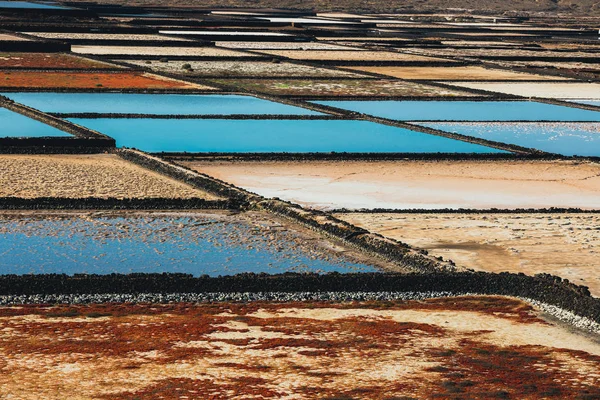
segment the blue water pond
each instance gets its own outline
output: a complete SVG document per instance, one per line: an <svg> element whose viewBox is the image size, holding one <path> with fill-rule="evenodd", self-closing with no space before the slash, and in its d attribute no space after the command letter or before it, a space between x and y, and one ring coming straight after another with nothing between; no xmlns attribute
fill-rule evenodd
<svg viewBox="0 0 600 400"><path fill-rule="evenodd" d="M306 109L248 96L232 95L154 94L113 93L3 93L3 95L15 101L45 112L58 113L99 113L148 114L167 115L171 114L186 115L205 115L216 114L220 115L243 114L312 115L321 115L323 114Z"/></svg>
<svg viewBox="0 0 600 400"><path fill-rule="evenodd" d="M119 147L129 147L151 152L287 152L297 153L316 152L354 152L379 153L386 152L419 153L498 153L502 151L484 146L365 121L339 120L241 120L207 119L88 119L73 118L68 120L114 137Z"/></svg>
<svg viewBox="0 0 600 400"><path fill-rule="evenodd" d="M308 240L306 234L291 230L272 219L243 215L229 216L222 213L189 213L176 215L154 214L128 216L110 215L102 216L52 215L43 217L1 216L0 224L0 274L59 273L93 273L98 274L142 272L147 273L173 272L216 276L250 272L259 273L308 272L373 272L375 267L356 262L345 256L326 249L316 240Z"/></svg>
<svg viewBox="0 0 600 400"><path fill-rule="evenodd" d="M5 137L59 137L64 136L69 137L72 135L38 121L9 110L8 109L0 108L0 126L2 127L0 131L0 138Z"/></svg>
<svg viewBox="0 0 600 400"><path fill-rule="evenodd" d="M600 112L542 103L526 101L393 101L318 101L314 103L345 109L384 118L407 121L600 121Z"/></svg>
<svg viewBox="0 0 600 400"><path fill-rule="evenodd" d="M51 4L46 4L38 3L23 1L0 1L0 8L4 8L27 9L67 9L70 7L64 7L59 5Z"/></svg>
<svg viewBox="0 0 600 400"><path fill-rule="evenodd" d="M483 123L421 123L421 125L450 132L497 141L569 156L577 155L582 156L600 156L600 123L537 123L533 122Z"/></svg>

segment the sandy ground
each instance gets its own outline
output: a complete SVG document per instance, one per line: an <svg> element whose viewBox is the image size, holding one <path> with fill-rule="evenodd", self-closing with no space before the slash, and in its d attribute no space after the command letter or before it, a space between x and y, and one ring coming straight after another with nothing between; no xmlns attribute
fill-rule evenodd
<svg viewBox="0 0 600 400"><path fill-rule="evenodd" d="M567 52L563 51L537 50L509 49L486 49L483 51L480 49L437 49L433 50L429 49L411 49L409 53L429 56L432 55L446 57L466 57L483 58L496 56L507 57L539 57L563 58L567 59L575 57L582 58L598 58L598 55L592 52L583 52L575 51Z"/></svg>
<svg viewBox="0 0 600 400"><path fill-rule="evenodd" d="M539 75L500 70L489 69L477 66L457 67L364 67L348 67L347 68L359 71L369 72L392 76L397 78L413 80L507 80L511 81L526 80L551 80L557 78ZM498 86L504 85L504 83L499 83Z"/></svg>
<svg viewBox="0 0 600 400"><path fill-rule="evenodd" d="M368 162L360 161L336 162L321 161L301 162L237 162L193 162L184 164L199 171L234 184L267 197L277 197L319 209L346 208L350 209L373 208L413 209L474 208L478 209L499 208L527 208L578 207L586 209L600 209L600 164L568 162L499 162L441 161L437 162L405 161Z"/></svg>
<svg viewBox="0 0 600 400"><path fill-rule="evenodd" d="M324 43L314 42L252 42L244 41L240 42L232 41L215 41L216 46L234 49L264 49L283 50L287 49L292 50L361 50L363 49Z"/></svg>
<svg viewBox="0 0 600 400"><path fill-rule="evenodd" d="M26 39L21 37L1 33L3 34L0 34L0 41L27 41L30 39Z"/></svg>
<svg viewBox="0 0 600 400"><path fill-rule="evenodd" d="M6 307L0 309L1 364L0 395L4 398L35 399L254 399L354 399L491 398L545 399L551 392L555 398L596 398L600 393L600 342L541 319L537 311L521 301L498 297L466 297L418 302L352 303L289 303L133 305L44 306Z"/></svg>
<svg viewBox="0 0 600 400"><path fill-rule="evenodd" d="M260 53L300 60L311 60L356 61L444 61L449 61L440 58L428 57L400 53L390 52L360 51L314 51L292 50L261 50Z"/></svg>
<svg viewBox="0 0 600 400"><path fill-rule="evenodd" d="M82 45L72 45L72 52L81 54L104 55L138 55L142 56L146 55L171 56L185 56L208 57L246 57L248 58L257 57L257 55L212 47L155 47L149 46L145 47L127 46L104 46Z"/></svg>
<svg viewBox="0 0 600 400"><path fill-rule="evenodd" d="M166 72L185 73L186 75L216 77L256 76L277 77L292 77L296 76L319 77L359 77L362 75L344 71L287 63L258 62L244 61L171 61L165 62L145 60L121 60L130 64L148 67L155 71ZM192 71L187 71L181 67L186 64L190 64Z"/></svg>
<svg viewBox="0 0 600 400"><path fill-rule="evenodd" d="M26 34L38 37L50 39L71 39L102 40L127 40L134 41L141 40L164 41L169 41L192 42L192 39L174 37L152 34L104 34L94 33L50 32L21 32Z"/></svg>
<svg viewBox="0 0 600 400"><path fill-rule="evenodd" d="M397 80L346 79L334 80L324 80L312 79L308 80L292 79L276 79L272 80L264 79L220 79L212 82L239 87L247 90L279 95L319 96L323 95L334 96L404 96L408 97L415 96L428 96L432 97L445 96L460 96L467 97L476 95L469 92L448 90L444 88L417 83Z"/></svg>
<svg viewBox="0 0 600 400"><path fill-rule="evenodd" d="M114 198L149 198L154 197L177 198L195 198L216 199L216 197L175 180L137 166L114 155L0 155L0 197L16 197L25 198L48 197L82 198L89 197Z"/></svg>
<svg viewBox="0 0 600 400"><path fill-rule="evenodd" d="M521 96L528 97L575 99L596 98L600 93L600 83L505 83L489 83L451 82L449 83L457 86L490 91Z"/></svg>
<svg viewBox="0 0 600 400"><path fill-rule="evenodd" d="M431 254L454 260L457 264L475 269L496 272L509 271L529 274L548 273L560 276L578 284L588 286L594 296L600 297L600 214L520 214L516 215L504 214L362 214L357 213L335 215L339 218L369 230L428 250Z"/></svg>

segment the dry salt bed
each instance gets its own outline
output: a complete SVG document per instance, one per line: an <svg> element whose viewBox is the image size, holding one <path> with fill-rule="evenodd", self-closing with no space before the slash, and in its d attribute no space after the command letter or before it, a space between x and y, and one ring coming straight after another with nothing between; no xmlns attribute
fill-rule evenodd
<svg viewBox="0 0 600 400"><path fill-rule="evenodd" d="M214 43L216 46L234 49L257 49L286 50L361 50L363 49L346 46L314 42L263 42L233 41L218 41Z"/></svg>
<svg viewBox="0 0 600 400"><path fill-rule="evenodd" d="M188 213L112 213L0 212L0 274L79 273L101 274L120 273L158 273L167 272L217 276L249 272L260 273L307 272L341 272L376 271L376 267L360 262L365 257L340 245L330 242L307 229L297 228L266 214L251 212L238 214L222 211L207 211Z"/></svg>
<svg viewBox="0 0 600 400"><path fill-rule="evenodd" d="M256 19L261 20L265 20L274 23L280 23L282 22L294 24L324 25L334 25L355 24L355 22L335 20L331 19L315 18L289 17L256 17Z"/></svg>
<svg viewBox="0 0 600 400"><path fill-rule="evenodd" d="M395 80L350 79L330 80L324 80L312 79L308 80L296 79L278 79L274 80L262 79L219 79L212 82L240 88L245 90L261 92L277 95L316 96L393 96L416 97L437 97L441 96L450 97L457 96L464 97L479 96L469 92L458 91L417 83Z"/></svg>
<svg viewBox="0 0 600 400"><path fill-rule="evenodd" d="M454 298L336 303L332 302L268 302L192 304L115 304L0 307L3 372L0 376L0 396L5 398L61 400L65 398L123 400L156 398L169 399L335 399L528 398L594 399L600 397L600 347L597 338L569 329L523 301L504 297L465 296Z"/></svg>
<svg viewBox="0 0 600 400"><path fill-rule="evenodd" d="M234 57L251 58L260 56L257 55L212 47L169 47L147 46L113 46L73 45L71 49L73 53L96 55L114 55L131 56L135 55L144 56L184 56L207 57Z"/></svg>
<svg viewBox="0 0 600 400"><path fill-rule="evenodd" d="M526 97L531 98L535 97L544 98L571 99L587 99L597 97L600 92L600 83L583 83L551 82L553 83L509 82L498 83L490 82L445 82L455 86L501 93Z"/></svg>
<svg viewBox="0 0 600 400"><path fill-rule="evenodd" d="M478 270L494 272L522 272L528 274L548 273L568 279L575 284L588 286L593 296L600 297L600 214L594 214L420 214L381 213L335 214L336 217L366 229L429 251L431 255L453 260L459 265Z"/></svg>
<svg viewBox="0 0 600 400"><path fill-rule="evenodd" d="M565 207L564 208L600 209L600 163L558 161L554 162L538 161L519 162L513 161L368 161L252 162L199 161L182 163L188 167L267 197L277 197L316 209L327 210L343 208L352 209L458 209L462 208L481 209L497 208L505 209Z"/></svg>
<svg viewBox="0 0 600 400"><path fill-rule="evenodd" d="M64 33L58 32L22 32L22 33L42 38L48 39L69 40L67 39L80 40L121 40L140 41L138 40L167 41L195 42L191 39L164 36L153 34L118 34L84 33L74 33L68 32Z"/></svg>
<svg viewBox="0 0 600 400"><path fill-rule="evenodd" d="M43 197L80 198L95 197L106 198L203 198L211 201L218 198L188 185L125 161L114 155L100 154L102 155L0 155L0 197L37 198Z"/></svg>
<svg viewBox="0 0 600 400"><path fill-rule="evenodd" d="M354 67L350 66L345 68L358 71L367 72L390 76L402 79L413 80L472 80L476 81L481 80L506 80L510 81L527 80L553 80L558 79L554 77L496 69L492 69L476 66L446 67L400 67L394 66L376 67L366 66ZM496 86L501 87L506 83L498 83Z"/></svg>
<svg viewBox="0 0 600 400"><path fill-rule="evenodd" d="M445 122L443 123L417 123L420 125L449 132L475 137L479 137L494 141L512 144L567 156L585 156L600 157L600 123L540 123L536 122L530 123L492 123L488 122L480 123L460 123Z"/></svg>
<svg viewBox="0 0 600 400"><path fill-rule="evenodd" d="M350 42L354 41L361 42L365 42L374 41L379 42L379 41L383 42L388 41L407 41L411 39L409 39L398 37L383 37L375 36L357 37L351 36L353 37L317 37L316 39L320 41L331 41L335 42L339 41Z"/></svg>
<svg viewBox="0 0 600 400"><path fill-rule="evenodd" d="M226 77L250 76L265 77L293 77L297 76L306 77L340 77L361 78L360 74L343 71L289 63L283 63L240 61L172 61L164 62L148 60L116 60L139 66L145 66L157 72L166 72L181 73L192 76L221 78ZM183 69L184 64L190 64L190 69Z"/></svg>
<svg viewBox="0 0 600 400"><path fill-rule="evenodd" d="M269 32L247 31L230 31L208 30L203 31L183 30L160 30L159 32L160 34L171 35L202 36L225 36L229 37L242 36L270 37L289 37L290 39L294 38L294 35L276 32Z"/></svg>
<svg viewBox="0 0 600 400"><path fill-rule="evenodd" d="M337 51L333 50L329 51L295 50L261 50L259 54L265 54L299 60L322 61L410 61L421 62L449 61L441 58L428 57L390 52L364 51Z"/></svg>

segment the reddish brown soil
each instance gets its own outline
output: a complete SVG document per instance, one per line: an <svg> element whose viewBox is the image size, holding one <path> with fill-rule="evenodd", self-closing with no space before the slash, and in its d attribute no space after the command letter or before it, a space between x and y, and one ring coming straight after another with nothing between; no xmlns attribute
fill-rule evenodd
<svg viewBox="0 0 600 400"><path fill-rule="evenodd" d="M163 89L176 88L180 89L197 88L199 87L182 81L165 79L145 73L137 72L97 73L73 72L45 72L23 71L0 71L0 87L21 88L81 88L85 89L100 88L123 89Z"/></svg>
<svg viewBox="0 0 600 400"><path fill-rule="evenodd" d="M149 305L24 306L0 308L1 356L0 397L38 398L153 399L195 398L202 399L240 399L293 397L303 399L481 398L556 399L595 398L600 395L600 350L587 338L566 331L539 318L531 307L517 300L499 297L463 297L416 302L312 303L189 304ZM558 333L557 346L537 344ZM590 353L565 344L587 342ZM536 337L524 338L520 331L539 332Z"/></svg>
<svg viewBox="0 0 600 400"><path fill-rule="evenodd" d="M36 68L42 69L47 68L74 69L103 69L120 68L117 66L102 62L87 59L66 54L56 53L0 53L0 68L11 67Z"/></svg>

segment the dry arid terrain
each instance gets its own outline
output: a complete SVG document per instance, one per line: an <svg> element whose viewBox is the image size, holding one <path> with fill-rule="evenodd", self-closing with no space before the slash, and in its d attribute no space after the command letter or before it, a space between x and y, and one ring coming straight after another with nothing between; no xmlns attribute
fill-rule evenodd
<svg viewBox="0 0 600 400"><path fill-rule="evenodd" d="M439 214L353 213L335 215L339 218L366 229L429 251L433 255L451 259L459 265L479 270L494 272L522 272L529 275L548 273L568 279L573 283L590 287L591 294L600 298L600 277L598 273L600 266L600 214Z"/></svg>
<svg viewBox="0 0 600 400"><path fill-rule="evenodd" d="M405 81L377 79L343 79L335 80L329 79L325 80L311 79L304 80L298 79L221 79L212 81L220 84L239 88L250 91L262 92L275 95L314 96L376 96L431 97L446 96L451 97L455 96L468 97L477 95L464 91L455 91L440 87Z"/></svg>
<svg viewBox="0 0 600 400"><path fill-rule="evenodd" d="M214 196L183 183L143 168L112 155L0 155L0 197L38 198L42 197L82 198L89 197L112 198L150 198L154 197L171 198L194 198L215 199Z"/></svg>
<svg viewBox="0 0 600 400"><path fill-rule="evenodd" d="M147 60L116 60L126 62L133 65L148 67L157 72L183 73L186 75L196 76L219 77L253 76L258 77L294 77L298 76L309 77L362 77L357 73L344 71L289 63L230 61L175 61L171 60L166 62ZM183 69L184 64L189 64L191 69Z"/></svg>
<svg viewBox="0 0 600 400"><path fill-rule="evenodd" d="M492 69L477 66L453 67L409 67L401 66L379 67L362 66L358 67L347 67L347 68L363 72L368 72L395 77L400 79L417 80L516 80L542 80L555 79L554 77L509 71L508 70Z"/></svg>
<svg viewBox="0 0 600 400"><path fill-rule="evenodd" d="M468 208L479 209L498 208L505 209L565 207L576 207L586 209L596 209L600 207L600 164L588 162L560 161L555 162L535 161L368 161L254 162L200 161L183 163L189 167L239 186L267 197L277 197L319 209L334 209L338 208L359 209L364 208L423 209Z"/></svg>
<svg viewBox="0 0 600 400"><path fill-rule="evenodd" d="M527 304L515 299L499 297L463 297L414 301L398 301L355 303L234 303L151 305L26 306L0 308L0 368L0 396L4 398L35 399L248 399L253 398L294 399L399 399L448 398L591 399L600 397L600 343L597 338L573 331L550 320Z"/></svg>
<svg viewBox="0 0 600 400"><path fill-rule="evenodd" d="M409 54L390 52L354 51L338 51L334 50L328 51L294 50L260 50L260 54L264 54L281 57L300 60L347 61L412 61L425 62L448 61L443 59ZM257 52L258 50L253 50Z"/></svg>

